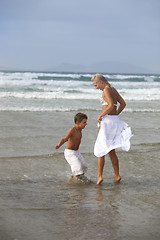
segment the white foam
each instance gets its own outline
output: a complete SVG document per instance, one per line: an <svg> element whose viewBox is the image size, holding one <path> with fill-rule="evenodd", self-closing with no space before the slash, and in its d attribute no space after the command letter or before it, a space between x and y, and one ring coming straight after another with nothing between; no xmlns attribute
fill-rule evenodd
<svg viewBox="0 0 160 240"><path fill-rule="evenodd" d="M133 109L129 108L125 108L124 111L125 112L132 112L130 113L135 112L160 112L160 109L146 108L142 109L138 108Z"/></svg>
<svg viewBox="0 0 160 240"><path fill-rule="evenodd" d="M0 98L12 98L29 99L49 99L47 100L56 99L90 99L98 99L99 96L95 94L77 94L71 94L65 93L61 91L57 91L59 92L17 92L1 92L0 94Z"/></svg>
<svg viewBox="0 0 160 240"><path fill-rule="evenodd" d="M76 99L81 99L85 100L89 99L92 100L97 99L101 96L100 92L93 89L83 89L79 88L76 90L72 88L70 90L68 89L56 88L58 89L52 89L52 91L46 91L50 89L46 89L45 91L16 91L0 92L0 98L11 98L32 99L71 99L69 100ZM154 88L150 89L123 89L119 90L120 94L124 97L125 100L132 100L136 101L147 100L145 101L154 100L160 100L160 94L157 88Z"/></svg>
<svg viewBox="0 0 160 240"><path fill-rule="evenodd" d="M0 79L6 79L10 80L19 79L38 79L38 77L43 77L64 78L78 79L82 77L91 78L93 74L83 73L85 74L77 73L51 73L35 72L0 72Z"/></svg>
<svg viewBox="0 0 160 240"><path fill-rule="evenodd" d="M129 80L134 79L136 80L137 78L137 80L139 79L143 80L147 82L153 82L155 78L160 80L160 76L156 75L122 75L119 74L115 75L104 75L108 78L119 80L123 80L122 81L127 79Z"/></svg>
<svg viewBox="0 0 160 240"><path fill-rule="evenodd" d="M71 107L39 107L41 106L37 107L32 107L34 106L26 107L12 107L8 106L7 108L0 107L0 111L6 111L23 112L27 111L36 112L61 112L78 111L83 109L80 107L78 108L77 106ZM95 109L94 105L93 107L84 107L83 110L98 111L101 109Z"/></svg>
<svg viewBox="0 0 160 240"><path fill-rule="evenodd" d="M97 109L97 105L101 110L101 106L98 99L103 92L95 89L91 81L92 74L88 73L84 74L74 73L48 73L26 72L17 72L13 73L5 72L0 72L0 110L31 111L70 111L76 109ZM105 74L106 77L112 79L111 83L120 93L126 101L134 101L138 105L143 105L145 101L160 101L160 76L154 75L119 75ZM78 103L78 108L73 105ZM59 108L58 104L62 106Z"/></svg>
<svg viewBox="0 0 160 240"><path fill-rule="evenodd" d="M13 107L9 106L5 108L1 107L0 106L0 111L5 111L22 112L28 111L31 112L61 112L78 111L82 110L85 111L100 111L100 109L99 108L91 107L82 107L84 108L79 107L79 108L75 106L73 107L39 107L32 107L34 106L26 107ZM136 112L160 112L160 109L146 108L142 109L138 108L133 109L129 108L125 108L124 111L125 112L131 112L129 113Z"/></svg>

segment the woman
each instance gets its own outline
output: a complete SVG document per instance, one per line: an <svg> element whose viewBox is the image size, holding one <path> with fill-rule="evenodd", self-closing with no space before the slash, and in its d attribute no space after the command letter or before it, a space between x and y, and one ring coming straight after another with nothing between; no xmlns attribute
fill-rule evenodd
<svg viewBox="0 0 160 240"><path fill-rule="evenodd" d="M104 76L100 74L96 74L91 79L93 84L95 88L103 91L102 96L100 100L102 105L102 113L98 117L97 122L98 120L99 130L98 135L95 144L94 149L94 153L97 158L97 184L100 184L103 180L102 176L105 158L105 155L108 153L111 160L114 171L115 176L114 177L114 182L118 182L121 180L121 176L119 174L119 162L115 150L116 148L120 148L123 150L128 151L130 148L130 139L132 135L131 130L125 122L121 121L118 116L126 106L125 102L116 89L111 86Z"/></svg>

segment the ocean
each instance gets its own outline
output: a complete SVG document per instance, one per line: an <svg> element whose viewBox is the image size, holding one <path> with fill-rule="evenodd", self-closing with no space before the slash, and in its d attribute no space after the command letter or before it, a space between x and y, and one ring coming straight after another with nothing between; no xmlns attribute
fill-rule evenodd
<svg viewBox="0 0 160 240"><path fill-rule="evenodd" d="M102 109L97 100L101 93L93 88L91 81L92 73L53 73L19 72L0 72L0 110L3 111L55 111L63 111L98 110ZM159 106L160 94L160 75L149 75L105 74L104 75L113 86L117 89L127 102L126 112L159 112L160 110Z"/></svg>
<svg viewBox="0 0 160 240"><path fill-rule="evenodd" d="M160 185L159 180L160 158L160 127L159 123L160 115L160 75L132 74L113 74L103 73L109 82L120 92L127 104L125 109L120 115L120 119L128 123L132 130L131 149L127 153L118 149L117 153L120 164L120 173L122 180L119 184L115 184L112 166L108 156L106 158L103 176L104 180L100 186L96 186L96 158L93 153L94 143L98 132L96 119L101 110L101 105L99 101L102 92L95 89L91 82L92 73L10 72L0 72L0 78L0 190L0 239L5 240L32 240L54 240L98 240L158 240L160 236ZM70 168L64 157L65 143L57 152L53 148L74 124L73 117L78 112L85 112L88 117L88 124L84 130L80 150L88 165L88 171L83 181L72 181Z"/></svg>

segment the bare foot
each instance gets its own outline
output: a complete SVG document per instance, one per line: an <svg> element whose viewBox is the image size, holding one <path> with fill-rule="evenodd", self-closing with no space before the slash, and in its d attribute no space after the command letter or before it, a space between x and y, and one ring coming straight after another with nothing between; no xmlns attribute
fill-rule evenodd
<svg viewBox="0 0 160 240"><path fill-rule="evenodd" d="M103 179L104 178L100 177L98 178L97 179L97 184L101 184L103 180Z"/></svg>
<svg viewBox="0 0 160 240"><path fill-rule="evenodd" d="M114 179L114 181L115 183L120 182L121 178L121 176L117 175L119 176L115 176Z"/></svg>

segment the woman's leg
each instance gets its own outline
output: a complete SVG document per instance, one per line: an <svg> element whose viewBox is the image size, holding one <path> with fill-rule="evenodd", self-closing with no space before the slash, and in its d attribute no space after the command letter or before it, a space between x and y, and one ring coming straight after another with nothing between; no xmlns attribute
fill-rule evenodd
<svg viewBox="0 0 160 240"><path fill-rule="evenodd" d="M115 177L114 178L114 182L119 182L121 180L121 176L119 174L119 163L115 150L111 150L109 153L109 154L112 164L114 171Z"/></svg>
<svg viewBox="0 0 160 240"><path fill-rule="evenodd" d="M103 170L105 159L104 155L103 157L98 157L97 160L97 184L100 184L103 180L102 176Z"/></svg>

